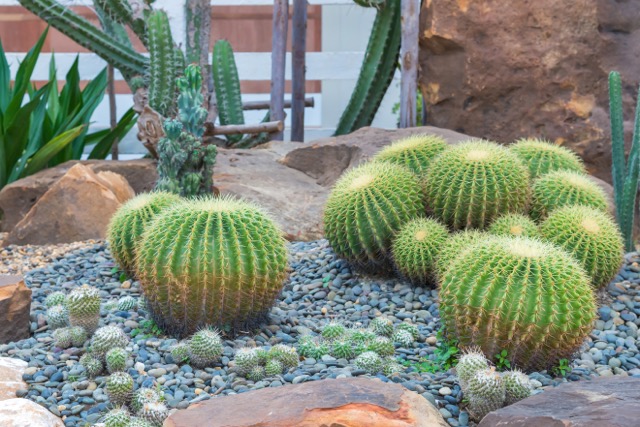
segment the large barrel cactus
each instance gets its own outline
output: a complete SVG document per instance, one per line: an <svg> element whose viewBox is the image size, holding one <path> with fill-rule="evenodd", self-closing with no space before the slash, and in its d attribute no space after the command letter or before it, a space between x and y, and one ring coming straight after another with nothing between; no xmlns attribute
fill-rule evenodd
<svg viewBox="0 0 640 427"><path fill-rule="evenodd" d="M407 167L420 176L425 175L428 168L433 159L447 148L447 143L441 136L425 134L423 135L415 135L402 139L396 141L379 151L373 158L374 161L384 161L401 165Z"/></svg>
<svg viewBox="0 0 640 427"><path fill-rule="evenodd" d="M458 340L461 347L478 346L489 358L505 349L512 365L528 371L548 368L557 363L559 359L570 357L591 331L596 309L595 299L588 277L576 260L563 250L542 241L527 238L493 237L476 244L471 249L473 256L456 258L441 279L440 304L440 314L447 335Z"/></svg>
<svg viewBox="0 0 640 427"><path fill-rule="evenodd" d="M389 259L392 240L396 232L408 221L421 215L424 211L423 200L419 180L416 175L403 166L381 162L373 162L358 167L349 171L339 179L328 198L324 214L324 226L326 237L336 253L358 267L374 272L385 272L390 270L391 266Z"/></svg>
<svg viewBox="0 0 640 427"><path fill-rule="evenodd" d="M287 250L281 232L270 218L256 206L230 197L204 198L183 202L161 212L147 227L138 248L137 271L151 315L158 325L169 333L182 337L194 332L203 325L212 325L229 332L253 326L264 318L282 287L287 268Z"/></svg>
<svg viewBox="0 0 640 427"><path fill-rule="evenodd" d="M531 180L553 171L564 170L585 173L586 171L581 159L572 151L564 147L556 145L544 140L536 139L521 139L509 146L510 150L520 158L528 167L531 175Z"/></svg>
<svg viewBox="0 0 640 427"><path fill-rule="evenodd" d="M529 173L523 163L507 149L496 144L486 141L469 141L450 148L442 153L432 162L426 177L426 190L428 207L437 219L454 229L484 228L500 215L512 212L523 213L529 198Z"/></svg>
<svg viewBox="0 0 640 427"><path fill-rule="evenodd" d="M111 253L118 265L130 274L134 274L136 253L135 248L148 222L157 214L164 209L180 201L180 197L174 194L165 192L142 193L120 207L111 220L108 227L107 236Z"/></svg>
<svg viewBox="0 0 640 427"><path fill-rule="evenodd" d="M455 259L467 249L474 244L490 236L488 233L476 230L463 230L455 233L449 236L442 245L436 257L435 271L438 276L442 275L452 262Z"/></svg>
<svg viewBox="0 0 640 427"><path fill-rule="evenodd" d="M592 283L595 288L606 286L618 271L623 261L624 246L621 234L617 225L607 213L585 206L567 206L554 211L541 226L541 233L545 239L561 247L574 256L582 265L592 279Z"/></svg>

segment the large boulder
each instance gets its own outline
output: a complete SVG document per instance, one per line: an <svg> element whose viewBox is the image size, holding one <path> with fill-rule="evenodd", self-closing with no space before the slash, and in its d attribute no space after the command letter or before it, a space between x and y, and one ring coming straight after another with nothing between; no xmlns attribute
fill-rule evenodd
<svg viewBox="0 0 640 427"><path fill-rule="evenodd" d="M577 0L570 2L542 0L506 4L502 1L439 0L422 2L420 41L420 86L426 101L428 124L506 143L525 136L543 137L576 150L584 159L590 172L610 183L611 152L609 138L607 77L611 70L620 70L624 83L624 96L628 143L632 126L634 102L640 76L640 0Z"/></svg>
<svg viewBox="0 0 640 427"><path fill-rule="evenodd" d="M10 245L67 243L77 241L104 238L110 218L120 206L135 194L125 179L114 174L96 173L90 168L82 164L76 164L47 190L7 236L3 244Z"/></svg>
<svg viewBox="0 0 640 427"><path fill-rule="evenodd" d="M174 412L164 423L164 427L187 427L198 426L219 427L257 427L261 426L278 427L310 427L333 426L366 427L444 427L448 425L433 405L421 396L397 384L362 378L347 378L343 379L315 381L278 388L267 388L251 392L216 398L190 406L188 410Z"/></svg>
<svg viewBox="0 0 640 427"><path fill-rule="evenodd" d="M9 184L0 190L0 231L7 232L12 230L15 226L29 211L45 192L74 166L79 163L90 168L94 172L112 172L124 177L136 194L149 191L153 189L157 180L156 162L150 159L137 159L122 161L98 160L90 160L82 161L72 160L55 167L49 168Z"/></svg>
<svg viewBox="0 0 640 427"><path fill-rule="evenodd" d="M0 278L0 344L4 344L10 342L29 338L30 334L30 320L31 290L27 288L21 276L7 275L2 275Z"/></svg>
<svg viewBox="0 0 640 427"><path fill-rule="evenodd" d="M28 399L18 398L9 399L0 402L0 426L5 427L64 427L63 421L45 408Z"/></svg>
<svg viewBox="0 0 640 427"><path fill-rule="evenodd" d="M15 398L17 390L22 389L27 389L28 385L23 381L22 376L28 366L28 363L19 359L4 357L0 357L0 401Z"/></svg>
<svg viewBox="0 0 640 427"><path fill-rule="evenodd" d="M489 414L480 422L479 427L517 426L522 427L626 427L640 425L640 378L624 377L602 377L589 381L566 383L537 395L533 396Z"/></svg>

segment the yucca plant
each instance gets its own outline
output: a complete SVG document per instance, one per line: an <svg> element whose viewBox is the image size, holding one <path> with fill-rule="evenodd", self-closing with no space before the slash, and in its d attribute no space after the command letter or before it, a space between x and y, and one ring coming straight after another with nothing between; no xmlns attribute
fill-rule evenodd
<svg viewBox="0 0 640 427"><path fill-rule="evenodd" d="M88 134L87 126L93 113L103 98L107 83L105 69L83 89L80 88L79 64L77 58L66 75L66 81L61 91L58 90L55 59L53 55L49 67L49 81L38 89L31 81L35 67L48 32L46 29L36 43L18 66L13 85L11 81L11 68L0 40L0 187L48 167L74 159L80 159L87 146L95 145L89 155L91 159L105 158L115 140L123 137L134 124L135 113L131 110L124 115L114 130L108 129Z"/></svg>
<svg viewBox="0 0 640 427"><path fill-rule="evenodd" d="M616 218L624 238L626 252L634 251L633 234L633 229L635 217L635 208L640 168L640 90L637 102L633 135L629 156L625 158L622 92L622 84L619 72L612 71L609 76L609 87L610 109L612 155L612 173L616 211Z"/></svg>

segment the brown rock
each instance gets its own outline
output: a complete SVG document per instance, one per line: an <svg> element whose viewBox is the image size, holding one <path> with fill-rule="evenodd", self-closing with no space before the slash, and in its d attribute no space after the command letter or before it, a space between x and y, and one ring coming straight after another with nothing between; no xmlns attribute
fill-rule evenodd
<svg viewBox="0 0 640 427"><path fill-rule="evenodd" d="M153 190L157 178L157 174L155 161L148 159L138 159L123 161L97 160L80 161L73 160L52 168L47 169L9 184L0 190L0 211L2 219L1 226L1 231L8 232L26 215L40 197L57 181L75 165L79 163L89 167L95 172L109 171L123 176L128 182L136 194Z"/></svg>
<svg viewBox="0 0 640 427"><path fill-rule="evenodd" d="M25 370L28 367L28 363L19 359L4 357L0 357L0 401L11 399L16 397L16 391L20 389L27 389L28 385L22 380L22 376Z"/></svg>
<svg viewBox="0 0 640 427"><path fill-rule="evenodd" d="M515 426L524 427L624 427L636 426L640 424L640 406L638 402L640 398L640 378L624 377L602 377L589 381L566 383L489 414L480 422L479 427Z"/></svg>
<svg viewBox="0 0 640 427"><path fill-rule="evenodd" d="M0 425L3 427L64 427L62 420L43 407L30 400L21 398L15 398L6 400L0 402Z"/></svg>
<svg viewBox="0 0 640 427"><path fill-rule="evenodd" d="M123 176L113 172L107 171L103 171L96 174L98 180L113 192L120 203L124 203L135 196L135 192Z"/></svg>
<svg viewBox="0 0 640 427"><path fill-rule="evenodd" d="M344 379L315 381L277 388L268 388L246 393L216 398L191 406L186 410L174 412L164 423L164 427L186 427L197 426L218 427L329 427L446 427L447 424L434 406L421 396L396 384L361 378L346 378Z"/></svg>
<svg viewBox="0 0 640 427"><path fill-rule="evenodd" d="M21 276L4 275L0 277L0 344L4 344L9 342L21 340L30 337L30 316L31 290L27 288Z"/></svg>
<svg viewBox="0 0 640 427"><path fill-rule="evenodd" d="M106 175L101 178L88 167L77 163L45 193L8 235L3 243L4 245L17 244L52 244L104 238L109 220L123 201L116 194L123 198L127 195L133 195L133 191L123 179L116 180L113 176Z"/></svg>
<svg viewBox="0 0 640 427"><path fill-rule="evenodd" d="M420 85L426 100L429 124L506 143L525 136L543 137L572 148L584 159L591 173L609 182L611 158L609 136L607 76L611 70L619 70L623 78L626 124L630 135L635 98L640 76L637 72L640 64L640 2L636 0L622 2L614 0L578 0L571 2L544 0L517 3L508 7L501 1L438 0L424 2L421 14L421 70Z"/></svg>

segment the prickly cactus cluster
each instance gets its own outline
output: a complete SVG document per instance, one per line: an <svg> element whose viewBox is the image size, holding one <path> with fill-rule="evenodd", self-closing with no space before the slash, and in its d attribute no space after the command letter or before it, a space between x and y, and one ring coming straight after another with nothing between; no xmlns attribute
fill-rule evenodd
<svg viewBox="0 0 640 427"><path fill-rule="evenodd" d="M237 351L234 358L235 371L240 375L255 382L260 381L266 377L273 377L285 373L291 369L297 367L299 363L299 355L295 348L282 344L277 344L267 350L260 348L242 348Z"/></svg>
<svg viewBox="0 0 640 427"><path fill-rule="evenodd" d="M92 335L98 327L100 319L100 308L101 298L98 290L85 284L72 290L66 298L66 305L69 315L69 321L72 326L78 326L84 328L88 335Z"/></svg>
<svg viewBox="0 0 640 427"><path fill-rule="evenodd" d="M179 364L188 362L194 366L200 368L210 367L219 360L223 352L223 342L220 334L217 330L210 327L205 327L194 334L188 339L186 339L174 345L170 350L171 356L175 363Z"/></svg>

